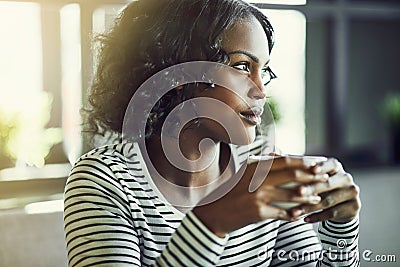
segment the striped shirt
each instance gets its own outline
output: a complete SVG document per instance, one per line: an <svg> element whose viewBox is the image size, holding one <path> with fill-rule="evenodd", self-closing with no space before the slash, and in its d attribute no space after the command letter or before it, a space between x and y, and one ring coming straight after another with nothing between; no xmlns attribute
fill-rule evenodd
<svg viewBox="0 0 400 267"><path fill-rule="evenodd" d="M338 223L326 221L319 224L318 233L314 231L312 225L303 221L289 222L271 219L248 225L232 232L221 238L212 233L196 216L192 211L184 213L175 208L165 200L152 182L138 145L134 142L100 147L86 154L79 159L70 173L65 190L64 222L69 262L69 266L257 266L359 266L358 243L358 218L346 223ZM249 146L230 146L236 169L246 160L249 154L260 154L263 141L261 137Z"/></svg>

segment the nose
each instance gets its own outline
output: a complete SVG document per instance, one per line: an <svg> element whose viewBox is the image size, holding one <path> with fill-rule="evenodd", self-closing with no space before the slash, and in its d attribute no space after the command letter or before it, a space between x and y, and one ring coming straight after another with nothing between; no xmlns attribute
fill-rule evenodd
<svg viewBox="0 0 400 267"><path fill-rule="evenodd" d="M262 82L261 76L259 75L254 75L258 77L252 77L253 84L249 90L248 93L248 97L252 99L260 100L261 99L265 99L267 95L266 88Z"/></svg>

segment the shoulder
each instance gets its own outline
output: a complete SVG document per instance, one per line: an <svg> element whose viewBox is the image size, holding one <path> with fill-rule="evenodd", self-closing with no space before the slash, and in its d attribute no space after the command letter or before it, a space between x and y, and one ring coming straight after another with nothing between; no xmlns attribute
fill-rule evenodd
<svg viewBox="0 0 400 267"><path fill-rule="evenodd" d="M126 143L122 144L116 144L99 147L92 150L83 155L77 160L72 169L72 170L83 167L90 168L103 168L105 167L111 170L125 168L129 162L133 161L138 157L140 152L136 145L132 143Z"/></svg>
<svg viewBox="0 0 400 267"><path fill-rule="evenodd" d="M101 147L94 149L80 157L74 165L70 173L66 184L77 183L83 183L112 184L117 185L121 183L121 180L127 179L132 176L131 164L140 165L140 161L138 159L140 151L134 143L126 143L124 144L114 144ZM136 166L139 171L141 167Z"/></svg>

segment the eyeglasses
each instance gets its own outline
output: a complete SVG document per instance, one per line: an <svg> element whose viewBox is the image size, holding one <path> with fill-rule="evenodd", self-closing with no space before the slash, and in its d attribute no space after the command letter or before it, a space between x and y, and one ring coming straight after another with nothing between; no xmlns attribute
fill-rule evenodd
<svg viewBox="0 0 400 267"><path fill-rule="evenodd" d="M269 66L265 67L261 70L261 79L264 86L268 85L273 79L277 78L277 75L273 72ZM251 75L250 64L249 62L239 62L231 66L232 67L246 75Z"/></svg>
<svg viewBox="0 0 400 267"><path fill-rule="evenodd" d="M272 80L277 78L277 75L272 71L270 67L265 67L267 68L262 69L262 82L264 86L267 86Z"/></svg>

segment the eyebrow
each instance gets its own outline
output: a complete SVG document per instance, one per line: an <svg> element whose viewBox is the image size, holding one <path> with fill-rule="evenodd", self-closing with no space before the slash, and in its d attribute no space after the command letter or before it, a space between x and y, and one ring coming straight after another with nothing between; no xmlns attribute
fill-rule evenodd
<svg viewBox="0 0 400 267"><path fill-rule="evenodd" d="M234 50L236 51L229 52L228 55L235 54L243 54L247 56L253 60L254 62L259 63L259 61L260 61L258 57L251 53L247 51L243 50ZM266 63L267 64L269 63L269 59Z"/></svg>

